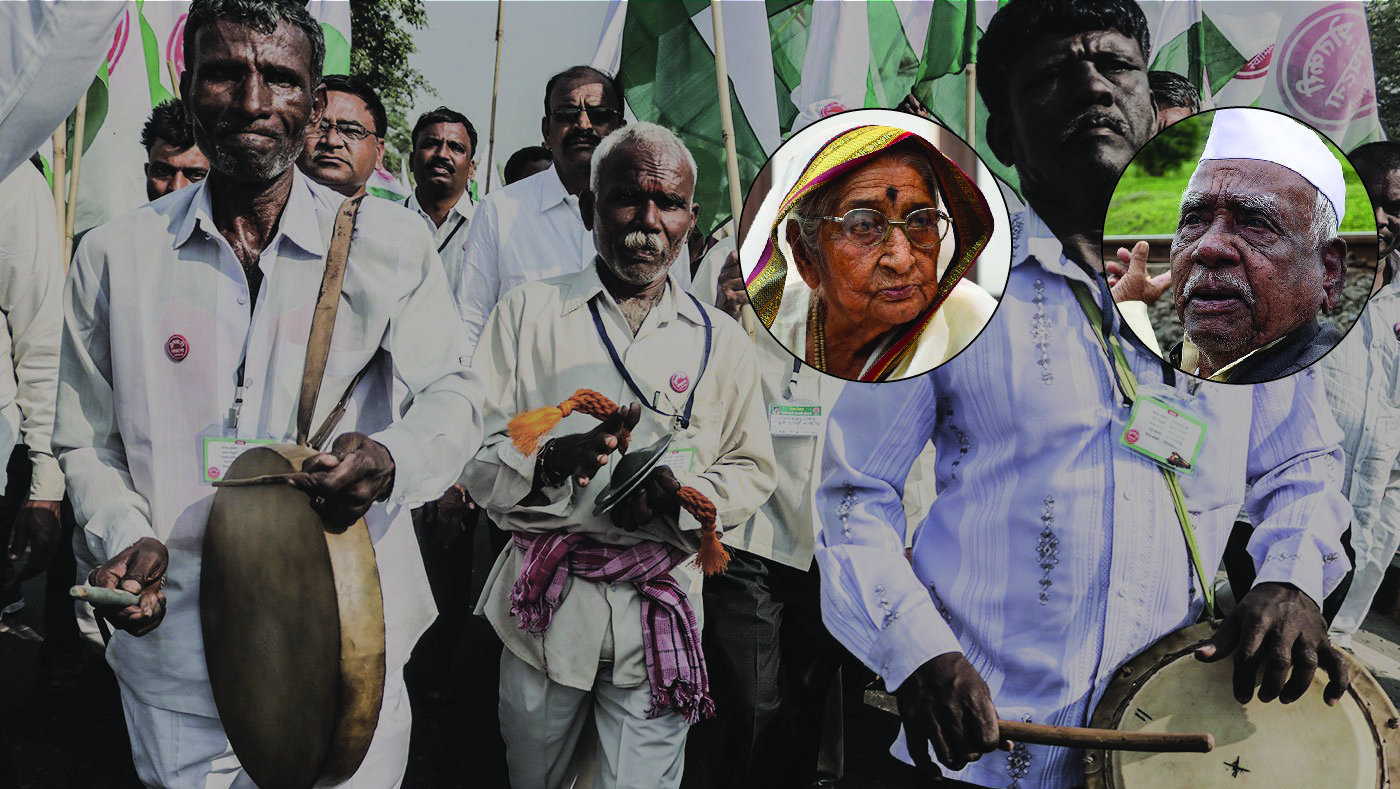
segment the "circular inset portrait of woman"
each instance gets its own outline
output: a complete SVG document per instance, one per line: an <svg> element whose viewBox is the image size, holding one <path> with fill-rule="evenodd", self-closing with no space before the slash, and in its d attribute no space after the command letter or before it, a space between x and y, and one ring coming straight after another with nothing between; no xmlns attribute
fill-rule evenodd
<svg viewBox="0 0 1400 789"><path fill-rule="evenodd" d="M1118 310L1132 332L1167 362L1186 373L1227 383L1259 383L1287 376L1311 366L1335 347L1356 321L1377 281L1377 234L1375 216L1360 178L1345 156L1320 133L1285 114L1253 108L1226 108L1194 115L1165 128L1140 151L1117 184L1105 221L1103 259Z"/></svg>
<svg viewBox="0 0 1400 789"><path fill-rule="evenodd" d="M770 159L771 187L756 186L748 196L748 211L756 216L742 243L740 257L750 302L763 324L794 356L820 371L852 381L879 382L921 375L954 357L978 336L995 310L1009 271L1010 246L1006 206L978 155L948 129L914 115L884 110L858 110L825 118L795 135Z"/></svg>

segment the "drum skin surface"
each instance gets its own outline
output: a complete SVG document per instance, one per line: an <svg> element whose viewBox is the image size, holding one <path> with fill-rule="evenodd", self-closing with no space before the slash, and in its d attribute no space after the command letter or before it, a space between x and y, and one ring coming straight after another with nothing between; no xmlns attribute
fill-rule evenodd
<svg viewBox="0 0 1400 789"><path fill-rule="evenodd" d="M305 789L344 782L363 761L375 729L382 701L385 670L384 606L372 543L363 519L338 534L326 528L304 493L282 483L217 490L204 540L200 597L206 661L217 709L231 744L248 775L262 789ZM293 445L269 445L245 451L228 469L229 480L295 471L316 451Z"/></svg>
<svg viewBox="0 0 1400 789"><path fill-rule="evenodd" d="M1335 707L1327 707L1322 697L1328 677L1319 669L1307 694L1291 704L1253 700L1242 706L1234 700L1232 690L1233 656L1211 664L1197 661L1191 653L1214 632L1211 623L1202 623L1171 633L1120 668L1092 716L1091 726L1127 731L1208 732L1215 736L1216 748L1209 754L1086 751L1086 789L1155 789L1237 787L1360 789L1385 789L1400 775L1400 752L1396 740L1400 716L1376 680L1352 656L1342 653L1351 670L1352 686Z"/></svg>

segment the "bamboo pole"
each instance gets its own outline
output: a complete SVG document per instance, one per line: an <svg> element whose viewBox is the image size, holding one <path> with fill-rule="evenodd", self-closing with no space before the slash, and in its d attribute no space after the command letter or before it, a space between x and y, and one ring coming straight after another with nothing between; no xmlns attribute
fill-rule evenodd
<svg viewBox="0 0 1400 789"><path fill-rule="evenodd" d="M65 172L67 163L66 132L66 117L52 135L53 159L52 163L54 204L57 221L57 231L61 248L63 241L64 229L66 225Z"/></svg>
<svg viewBox="0 0 1400 789"><path fill-rule="evenodd" d="M62 257L66 269L71 258L81 165L86 113L86 93L80 99L75 112L72 164L68 187L68 208L64 224L63 252Z"/></svg>
<svg viewBox="0 0 1400 789"><path fill-rule="evenodd" d="M976 121L976 89L975 64L969 63L965 69L965 97L966 119L966 134L965 139L969 147L975 150L977 142Z"/></svg>
<svg viewBox="0 0 1400 789"><path fill-rule="evenodd" d="M730 99L721 5L721 0L711 0L717 84L722 127L722 135L725 147L732 225L736 251L741 241L738 230L743 206L733 117ZM751 306L746 306L740 313L740 323L752 339L758 331L756 316Z"/></svg>
<svg viewBox="0 0 1400 789"><path fill-rule="evenodd" d="M494 145L501 56L503 40L503 20L504 0L498 0L498 8L496 34L496 47L488 142L488 154L486 164L486 184L483 194L490 191L493 171Z"/></svg>

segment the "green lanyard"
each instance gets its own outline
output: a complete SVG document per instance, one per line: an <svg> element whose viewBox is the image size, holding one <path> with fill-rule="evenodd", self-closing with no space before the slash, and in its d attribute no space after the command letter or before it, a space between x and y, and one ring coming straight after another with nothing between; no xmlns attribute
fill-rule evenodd
<svg viewBox="0 0 1400 789"><path fill-rule="evenodd" d="M1157 466L1164 478L1173 502L1195 571L1200 581L1206 604L1206 615L1212 618L1215 614L1215 602L1212 578L1206 575L1189 513L1177 474L1164 466ZM1080 282L1070 281L1070 285L1093 330L1101 344L1112 349L1112 362L1116 366L1117 376L1128 398L1136 400L1137 380L1123 353L1121 344L1117 336L1105 337L1100 325L1103 315L1087 286Z"/></svg>

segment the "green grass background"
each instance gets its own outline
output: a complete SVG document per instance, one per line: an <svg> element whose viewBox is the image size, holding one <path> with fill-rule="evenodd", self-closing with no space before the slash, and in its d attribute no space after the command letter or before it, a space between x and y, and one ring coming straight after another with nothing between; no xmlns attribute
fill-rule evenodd
<svg viewBox="0 0 1400 789"><path fill-rule="evenodd" d="M1115 189L1106 218L1104 231L1106 235L1159 234L1173 234L1176 230L1179 201L1204 146L1213 113L1208 111L1179 122L1201 124L1200 145L1188 161L1160 177L1149 176L1135 160L1127 169ZM1356 172L1338 149L1328 141L1328 146L1341 164L1346 185L1346 212L1340 228L1341 232L1365 232L1375 230L1374 211Z"/></svg>

